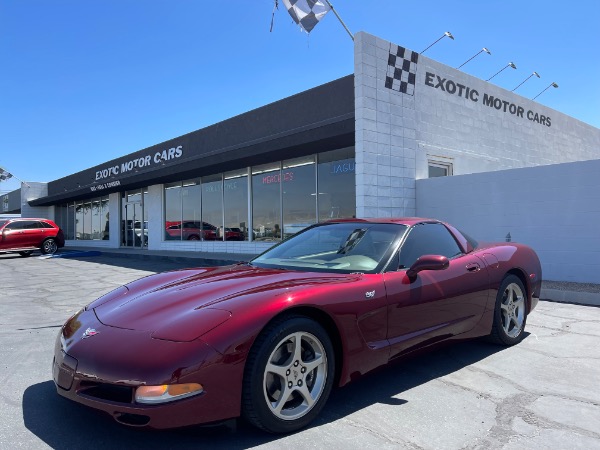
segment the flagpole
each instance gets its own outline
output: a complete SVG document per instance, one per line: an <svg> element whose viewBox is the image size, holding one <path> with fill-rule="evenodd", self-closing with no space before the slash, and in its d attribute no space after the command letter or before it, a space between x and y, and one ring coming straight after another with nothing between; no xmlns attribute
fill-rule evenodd
<svg viewBox="0 0 600 450"><path fill-rule="evenodd" d="M340 22L351 38L354 42L354 37L353 35L348 28L335 9L329 0L325 0L325 1L329 6L334 13L337 18Z"/></svg>

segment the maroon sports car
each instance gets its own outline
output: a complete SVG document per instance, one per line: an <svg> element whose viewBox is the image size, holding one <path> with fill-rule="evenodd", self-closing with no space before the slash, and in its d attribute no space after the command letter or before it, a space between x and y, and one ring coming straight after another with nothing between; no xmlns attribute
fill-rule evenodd
<svg viewBox="0 0 600 450"><path fill-rule="evenodd" d="M539 259L531 248L516 243L480 244L448 224L433 220L412 218L391 220L342 220L311 226L249 262L225 267L179 270L146 277L119 288L94 301L69 319L60 331L55 348L53 376L60 395L108 413L122 424L163 428L215 422L240 416L268 432L291 432L307 425L321 411L334 385L340 386L403 355L446 341L485 336L499 344L514 345L523 339L527 316L537 304L542 280Z"/></svg>

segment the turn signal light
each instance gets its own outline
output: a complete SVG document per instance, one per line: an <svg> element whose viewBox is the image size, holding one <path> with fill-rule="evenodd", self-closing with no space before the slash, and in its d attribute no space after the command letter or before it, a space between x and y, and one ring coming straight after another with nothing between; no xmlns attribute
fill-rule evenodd
<svg viewBox="0 0 600 450"><path fill-rule="evenodd" d="M183 384L164 385L152 386L141 386L136 389L135 397L136 403L155 404L168 402L200 394L203 392L203 385L196 383L187 383Z"/></svg>

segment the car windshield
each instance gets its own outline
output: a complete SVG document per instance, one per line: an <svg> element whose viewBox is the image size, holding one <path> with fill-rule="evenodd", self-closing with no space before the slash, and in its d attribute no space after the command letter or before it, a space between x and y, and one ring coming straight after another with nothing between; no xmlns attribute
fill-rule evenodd
<svg viewBox="0 0 600 450"><path fill-rule="evenodd" d="M8 221L2 220L0 220L0 228L2 228L7 222Z"/></svg>
<svg viewBox="0 0 600 450"><path fill-rule="evenodd" d="M345 222L317 225L297 234L254 259L250 262L258 267L327 272L348 273L357 272L374 273L381 269L389 257L393 244L398 242L408 228L404 225L398 224L384 224L364 222Z"/></svg>

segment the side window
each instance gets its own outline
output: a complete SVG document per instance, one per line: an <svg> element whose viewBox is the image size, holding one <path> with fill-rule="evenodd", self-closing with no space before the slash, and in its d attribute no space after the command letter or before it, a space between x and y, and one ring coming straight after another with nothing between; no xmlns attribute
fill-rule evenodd
<svg viewBox="0 0 600 450"><path fill-rule="evenodd" d="M16 221L8 224L8 227L14 230L28 228L29 221Z"/></svg>
<svg viewBox="0 0 600 450"><path fill-rule="evenodd" d="M454 238L443 224L436 223L417 224L412 228L400 250L399 261L399 268L409 268L421 255L441 255L450 258L463 253Z"/></svg>
<svg viewBox="0 0 600 450"><path fill-rule="evenodd" d="M44 228L44 227L41 222L37 221L30 221L26 227L28 229L37 229Z"/></svg>
<svg viewBox="0 0 600 450"><path fill-rule="evenodd" d="M46 222L40 222L40 228L45 228L50 229L54 228L53 226Z"/></svg>

